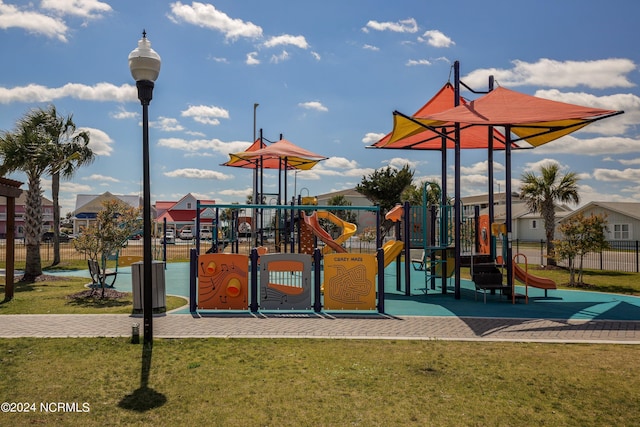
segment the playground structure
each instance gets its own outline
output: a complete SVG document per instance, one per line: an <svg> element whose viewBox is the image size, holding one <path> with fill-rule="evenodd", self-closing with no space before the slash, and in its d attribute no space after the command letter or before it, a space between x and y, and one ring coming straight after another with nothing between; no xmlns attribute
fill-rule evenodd
<svg viewBox="0 0 640 427"><path fill-rule="evenodd" d="M346 206L317 206L315 198L299 199L299 204L274 206L254 205L204 205L198 202L197 211L207 208L214 211L211 248L201 255L193 248L192 261L191 310L258 310L331 311L336 310L384 312L384 270L396 260L396 289L410 296L415 290L411 285L411 269L423 271L425 279L416 289L425 294L436 290L439 281L441 292L446 295L455 267L451 236L453 232L451 206L410 206L408 202L393 208L384 217L394 225L394 236L385 242L381 243L379 210L377 206L360 207ZM238 212L259 208L274 220L267 233L273 237L259 246L253 246L248 238L241 247L236 229L240 227ZM488 234L497 238L502 236L504 249L504 224L488 224L483 216L463 220L463 227L477 253L471 252L472 271L475 256L490 253ZM359 238L357 224L340 218L336 211L374 213L376 218L376 240L365 246ZM555 285L529 274L525 265L525 271L516 270L514 278L530 286L555 290ZM476 287L484 292L497 290L508 296L517 295L512 285L503 285L501 272L498 282ZM227 220L223 231L218 226L221 211L227 211ZM411 250L421 250L420 258L411 258ZM198 214L194 228L199 229L201 220ZM353 246L352 237L358 243Z"/></svg>
<svg viewBox="0 0 640 427"><path fill-rule="evenodd" d="M425 184L423 207L412 207L407 204L389 212L386 218L396 224L396 241L381 242L379 210L369 207L338 207L298 203L287 205L286 174L288 169L309 169L326 158L300 149L282 138L268 147L262 142L262 134L246 152L232 154L228 166L254 168L254 205L213 205L206 207L252 210L250 254L239 254L239 245L231 245L231 254L224 254L225 246L220 249L215 220L211 253L201 255L192 250L191 308L259 310L287 308L297 310L313 309L384 310L384 268L396 259L397 290L402 288L401 259L404 254L404 292L411 295L410 268L418 269L425 272L424 294L436 288L437 279L441 279L441 293L447 293L449 278L454 277L454 298L460 299L460 270L465 247L470 258L472 278L476 273L473 269L476 256L488 255L491 277L488 282L476 281L476 289L497 290L508 292L516 301L515 280L523 281L527 293L530 285L553 290L556 284L529 274L526 259L524 271L515 263L520 254L513 256L511 244L512 211L511 202L511 150L522 148L515 143L521 140L534 147L550 142L594 122L623 112L570 105L517 93L503 88L493 89L493 77L489 78L489 92L475 92L460 81L458 61L454 65L454 84L447 83L439 93L412 117L394 111L394 130L372 146L379 148L438 150L442 153L440 204L429 205ZM489 212L487 217L480 217L477 210L471 222L464 218L461 200L460 151L464 148L482 148L488 151ZM376 235L373 253L349 251L345 244L358 235L356 224L331 214L331 210L367 210L376 211ZM494 223L493 171L494 150L503 150L505 154L506 207L504 224ZM264 168L278 169L278 194L266 195L262 190L262 172ZM453 204L447 197L447 149L454 149L455 171ZM470 104L459 97L461 84L474 93L486 94ZM335 236L321 224L328 221L342 230ZM503 273L494 274L498 265L506 269L507 286L502 284ZM502 235L503 256L497 257L497 238ZM265 196L277 197L275 205L265 204ZM411 256L411 249L421 249L422 255L417 259ZM281 175L284 171L284 200L281 196ZM265 211L273 212L271 219L265 220ZM267 243L273 243L271 251L265 244L265 229ZM504 135L494 128L503 127ZM200 230L198 216L195 229Z"/></svg>
<svg viewBox="0 0 640 427"><path fill-rule="evenodd" d="M205 205L198 203L198 213L203 208L212 208L218 218L220 210L236 210L261 209L263 214L269 212L274 221L268 232L274 237L260 246L252 246L248 240L242 248L237 239L230 246L230 254L213 239L211 249L204 254L200 254L193 248L191 256L191 311L204 310L291 310L300 311L343 310L384 312L384 273L385 251L378 246L379 235L376 235L376 243L362 247L346 247L347 240L356 234L358 225L342 219L331 211L360 211L375 215L378 224L379 208L375 206L362 207L320 206L310 204L284 205ZM326 230L320 220L336 226L340 231L335 236ZM217 221L213 220L213 236L218 236ZM233 228L239 225L232 222L229 227ZM199 215L196 219L196 229L200 220ZM249 253L239 253L242 249Z"/></svg>

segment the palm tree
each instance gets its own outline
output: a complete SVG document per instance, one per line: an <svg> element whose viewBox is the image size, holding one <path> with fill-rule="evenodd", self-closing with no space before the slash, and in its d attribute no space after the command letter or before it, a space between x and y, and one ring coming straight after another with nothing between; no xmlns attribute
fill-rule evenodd
<svg viewBox="0 0 640 427"><path fill-rule="evenodd" d="M579 179L574 172L569 172L563 176L559 172L559 167L556 163L551 165L540 167L541 175L538 176L531 172L524 173L522 176L521 197L525 199L527 205L532 212L541 213L545 225L546 243L547 247L548 265L552 266L556 265L554 254L555 214L555 206L556 202L565 203L579 203L580 199L578 192L578 183Z"/></svg>
<svg viewBox="0 0 640 427"><path fill-rule="evenodd" d="M42 199L41 176L50 168L52 151L49 137L45 129L46 121L41 113L37 110L32 110L18 121L16 128L13 132L4 132L0 138L0 157L3 161L0 165L0 175L18 171L26 173L28 185L25 212L25 232L26 258L25 271L22 281L27 282L33 282L37 276L42 274L40 251L40 242L42 218Z"/></svg>
<svg viewBox="0 0 640 427"><path fill-rule="evenodd" d="M54 147L52 154L53 159L49 171L52 177L53 220L54 226L54 236L53 241L54 255L52 265L60 264L60 243L59 239L60 217L59 199L60 179L70 179L79 167L91 164L95 157L93 151L88 147L90 135L86 132L76 132L76 126L71 115L66 117L59 116L55 107L51 105L46 110L40 109L38 113L44 115L47 123L46 130Z"/></svg>

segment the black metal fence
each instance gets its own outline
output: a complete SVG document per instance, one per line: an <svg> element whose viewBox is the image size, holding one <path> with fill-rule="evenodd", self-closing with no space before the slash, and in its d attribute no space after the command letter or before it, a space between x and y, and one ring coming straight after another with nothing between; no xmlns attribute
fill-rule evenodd
<svg viewBox="0 0 640 427"><path fill-rule="evenodd" d="M583 259L583 269L629 272L640 273L640 241L609 241L610 248L602 251L587 254ZM521 253L526 255L527 262L532 265L547 265L546 241L532 241L514 240L512 246L513 254ZM195 240L187 241L178 240L176 244L167 245L166 252L166 260L171 261L188 261L190 249L195 248ZM61 261L80 260L86 259L83 254L75 250L72 243L61 243ZM137 256L142 256L143 247L141 241L131 241L122 251L122 255ZM53 260L53 243L43 242L41 246L41 259L44 266ZM16 240L15 247L15 256L16 262L24 261L26 257L26 247L22 240ZM347 249L363 251L362 245L369 246L373 243L360 241L357 239L350 239L346 244ZM153 246L154 258L159 260L165 257L165 249L158 239ZM6 240L0 239L0 264L6 259ZM206 252L211 246L211 242L202 241L201 246L201 252ZM559 266L568 267L566 260L556 260ZM248 241L241 245L241 251L248 251ZM502 249L498 246L498 255ZM517 261L522 263L522 258ZM225 251L231 251L228 247Z"/></svg>
<svg viewBox="0 0 640 427"><path fill-rule="evenodd" d="M640 241L609 241L609 248L603 251L590 253L585 255L582 261L582 265L584 269L629 272L640 273ZM546 241L542 240L534 242L529 241L515 240L512 246L514 254L519 253L524 253L527 257L527 261L531 264L547 265ZM557 265L567 267L568 261L557 259ZM575 260L577 266L580 260Z"/></svg>

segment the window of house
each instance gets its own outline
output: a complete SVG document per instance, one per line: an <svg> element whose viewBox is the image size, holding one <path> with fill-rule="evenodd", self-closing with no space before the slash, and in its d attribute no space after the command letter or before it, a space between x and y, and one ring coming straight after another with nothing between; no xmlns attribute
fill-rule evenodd
<svg viewBox="0 0 640 427"><path fill-rule="evenodd" d="M630 224L613 224L613 239L616 240L628 240L631 238L630 227L631 229Z"/></svg>
<svg viewBox="0 0 640 427"><path fill-rule="evenodd" d="M537 229L538 227L538 221L534 219L534 220L531 221L531 228L533 229Z"/></svg>
<svg viewBox="0 0 640 427"><path fill-rule="evenodd" d="M187 209L192 209L192 204L191 202L187 202Z"/></svg>

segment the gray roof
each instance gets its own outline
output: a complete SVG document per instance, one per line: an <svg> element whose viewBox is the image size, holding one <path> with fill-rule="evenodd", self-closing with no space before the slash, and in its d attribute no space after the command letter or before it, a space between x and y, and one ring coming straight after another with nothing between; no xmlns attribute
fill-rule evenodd
<svg viewBox="0 0 640 427"><path fill-rule="evenodd" d="M636 220L640 220L640 203L634 202L601 202L593 201L580 208L574 211L569 215L565 216L568 218L574 215L585 211L588 209L595 207L599 207L607 210L625 215Z"/></svg>

